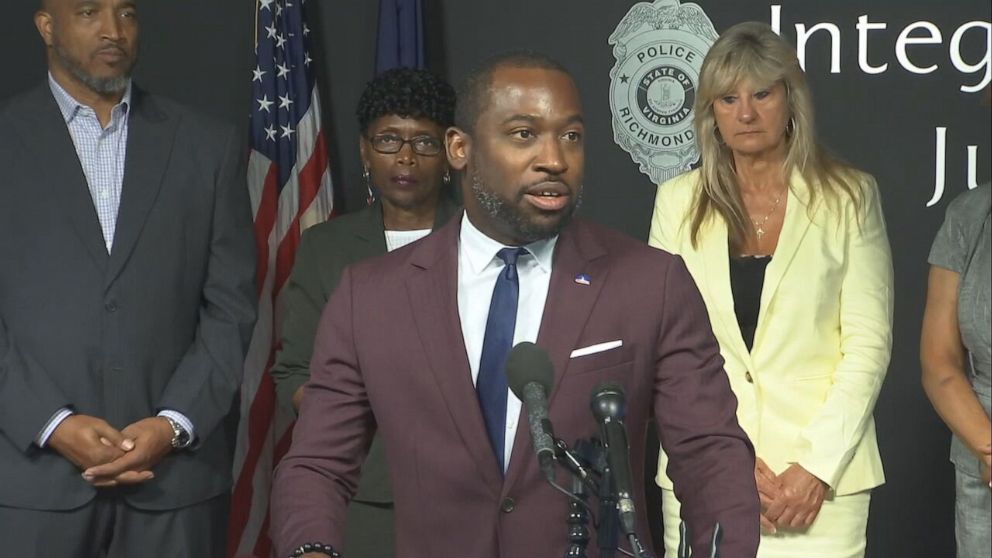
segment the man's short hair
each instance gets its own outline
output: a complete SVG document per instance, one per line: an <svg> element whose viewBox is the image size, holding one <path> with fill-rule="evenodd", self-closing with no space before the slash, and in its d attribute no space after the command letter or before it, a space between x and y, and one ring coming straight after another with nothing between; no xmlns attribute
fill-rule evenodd
<svg viewBox="0 0 992 558"><path fill-rule="evenodd" d="M571 72L558 61L545 54L527 50L517 50L496 55L487 59L468 73L460 83L457 92L458 101L455 113L455 125L469 133L473 131L479 117L488 103L488 99L491 89L493 75L496 69L505 67L512 68L542 69L562 72L572 78Z"/></svg>

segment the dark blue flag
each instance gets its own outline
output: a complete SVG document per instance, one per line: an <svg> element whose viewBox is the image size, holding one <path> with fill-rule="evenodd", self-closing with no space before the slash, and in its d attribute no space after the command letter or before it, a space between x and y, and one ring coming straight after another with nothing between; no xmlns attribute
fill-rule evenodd
<svg viewBox="0 0 992 558"><path fill-rule="evenodd" d="M419 0L380 0L376 60L376 74L398 67L426 68L423 25L423 2Z"/></svg>

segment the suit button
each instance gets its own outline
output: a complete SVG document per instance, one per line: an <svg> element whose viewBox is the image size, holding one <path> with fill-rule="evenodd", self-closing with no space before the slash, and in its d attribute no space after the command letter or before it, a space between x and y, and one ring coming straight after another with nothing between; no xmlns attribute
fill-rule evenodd
<svg viewBox="0 0 992 558"><path fill-rule="evenodd" d="M748 383L752 383L753 385L754 381L753 378L749 370L745 374L745 378Z"/></svg>
<svg viewBox="0 0 992 558"><path fill-rule="evenodd" d="M116 302L117 301L112 300L105 302L105 309L109 312L115 312L118 310L118 306Z"/></svg>
<svg viewBox="0 0 992 558"><path fill-rule="evenodd" d="M515 501L511 498L508 497L503 500L500 506L501 511L505 513L509 513L513 511L515 507Z"/></svg>

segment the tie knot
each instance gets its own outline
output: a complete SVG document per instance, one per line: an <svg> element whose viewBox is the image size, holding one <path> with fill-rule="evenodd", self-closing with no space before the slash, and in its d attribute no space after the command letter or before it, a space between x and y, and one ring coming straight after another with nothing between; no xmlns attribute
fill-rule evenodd
<svg viewBox="0 0 992 558"><path fill-rule="evenodd" d="M497 253L497 257L503 261L506 266L515 266L519 257L529 253L524 247L512 247L510 248L503 248Z"/></svg>

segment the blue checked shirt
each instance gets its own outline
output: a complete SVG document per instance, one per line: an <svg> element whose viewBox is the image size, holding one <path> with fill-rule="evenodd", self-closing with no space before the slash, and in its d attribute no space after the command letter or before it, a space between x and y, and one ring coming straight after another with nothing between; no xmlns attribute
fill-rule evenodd
<svg viewBox="0 0 992 558"><path fill-rule="evenodd" d="M112 109L111 120L106 129L102 126L94 110L77 102L49 74L49 83L55 99L64 118L79 158L100 223L108 253L112 251L113 242L122 189L128 132L128 114L131 98L131 86L129 82L120 103Z"/></svg>
<svg viewBox="0 0 992 558"><path fill-rule="evenodd" d="M98 216L108 254L112 252L113 243L121 196L126 156L129 114L132 87L129 81L120 103L113 107L109 124L104 128L93 109L78 102L56 82L53 76L49 73L49 85L58 106L64 118L87 182L89 191ZM61 408L54 414L36 438L37 445L44 447L52 434L61 422L73 414L69 408ZM173 419L193 437L194 431L191 421L181 413L171 410L161 410L158 415Z"/></svg>

